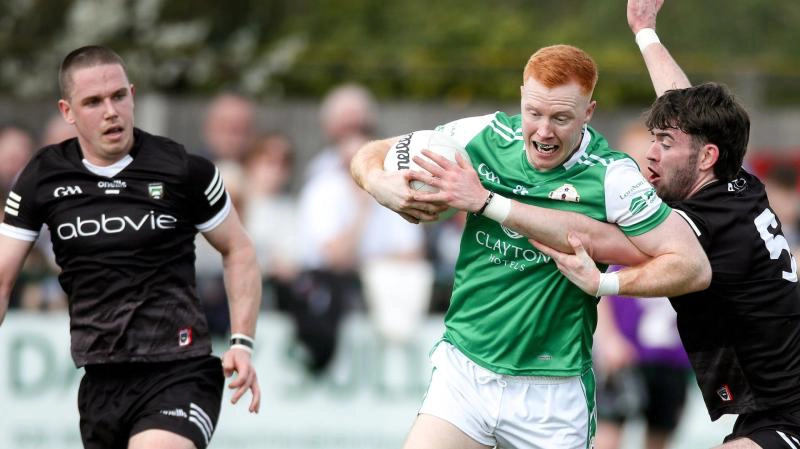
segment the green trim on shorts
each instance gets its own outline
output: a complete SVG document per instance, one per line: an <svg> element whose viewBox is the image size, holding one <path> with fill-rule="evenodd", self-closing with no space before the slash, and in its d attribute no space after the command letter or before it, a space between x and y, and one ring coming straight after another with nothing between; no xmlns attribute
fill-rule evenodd
<svg viewBox="0 0 800 449"><path fill-rule="evenodd" d="M592 368L591 367L581 374L581 384L584 394L586 402L588 414L588 431L586 441L586 449L593 449L597 425L596 392L596 379Z"/></svg>

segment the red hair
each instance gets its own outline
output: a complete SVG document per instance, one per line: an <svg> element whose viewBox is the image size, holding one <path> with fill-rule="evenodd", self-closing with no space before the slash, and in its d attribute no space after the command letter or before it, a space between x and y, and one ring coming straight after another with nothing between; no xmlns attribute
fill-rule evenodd
<svg viewBox="0 0 800 449"><path fill-rule="evenodd" d="M542 48L531 56L525 67L523 75L523 84L528 78L533 78L549 89L575 81L582 89L582 93L588 96L592 93L598 78L598 68L593 59L584 51L576 47L568 45L556 45Z"/></svg>

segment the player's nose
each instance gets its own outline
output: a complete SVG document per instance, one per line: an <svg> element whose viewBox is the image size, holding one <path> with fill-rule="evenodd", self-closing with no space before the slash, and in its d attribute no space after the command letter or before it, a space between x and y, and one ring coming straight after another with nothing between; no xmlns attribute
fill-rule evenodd
<svg viewBox="0 0 800 449"><path fill-rule="evenodd" d="M117 116L117 112L115 107L113 103L110 98L108 98L104 100L104 114L106 118L116 117Z"/></svg>

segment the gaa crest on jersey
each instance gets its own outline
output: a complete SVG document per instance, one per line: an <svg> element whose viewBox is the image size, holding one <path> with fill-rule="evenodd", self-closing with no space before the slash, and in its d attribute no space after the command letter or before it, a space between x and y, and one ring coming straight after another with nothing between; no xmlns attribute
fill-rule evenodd
<svg viewBox="0 0 800 449"><path fill-rule="evenodd" d="M189 346L192 342L192 328L184 328L179 330L179 338L178 340L179 346Z"/></svg>
<svg viewBox="0 0 800 449"><path fill-rule="evenodd" d="M718 396L725 402L728 402L733 400L733 395L728 385L727 384L723 384L717 391Z"/></svg>
<svg viewBox="0 0 800 449"><path fill-rule="evenodd" d="M153 199L158 200L163 198L164 192L163 183L159 182L155 183L148 183L148 190L149 196Z"/></svg>
<svg viewBox="0 0 800 449"><path fill-rule="evenodd" d="M57 198L72 195L83 194L82 189L76 185L71 186L60 186L55 188L53 192L53 196Z"/></svg>
<svg viewBox="0 0 800 449"><path fill-rule="evenodd" d="M578 192L572 184L567 183L549 193L548 196L551 199L566 201L571 202L576 202L576 203L580 201L580 196Z"/></svg>

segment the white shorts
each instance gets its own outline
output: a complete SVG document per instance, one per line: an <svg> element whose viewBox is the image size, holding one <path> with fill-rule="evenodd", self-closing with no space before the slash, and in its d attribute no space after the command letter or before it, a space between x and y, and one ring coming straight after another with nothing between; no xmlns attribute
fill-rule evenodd
<svg viewBox="0 0 800 449"><path fill-rule="evenodd" d="M474 440L482 444L499 448L532 449L585 449L593 447L596 422L594 374L590 368L583 376L564 377L510 376L497 374L477 365L449 343L441 341L430 356L435 367L427 393L418 413L436 416L453 424Z"/></svg>

